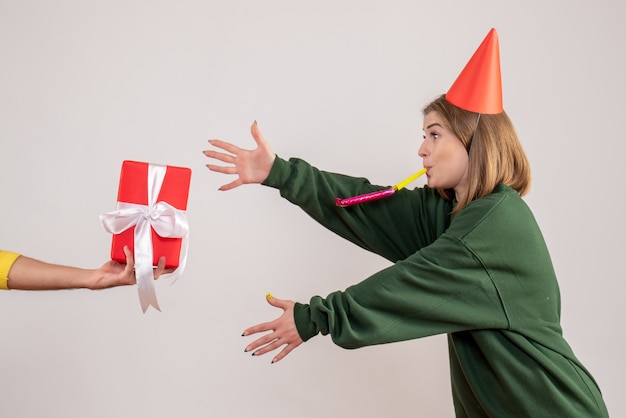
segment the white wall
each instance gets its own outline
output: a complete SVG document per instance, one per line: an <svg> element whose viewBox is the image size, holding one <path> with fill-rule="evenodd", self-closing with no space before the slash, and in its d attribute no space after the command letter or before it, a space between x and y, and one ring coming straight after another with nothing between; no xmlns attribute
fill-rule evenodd
<svg viewBox="0 0 626 418"><path fill-rule="evenodd" d="M624 98L626 94L624 4L616 1L528 1L512 6L496 0L433 2L401 1L151 1L0 1L0 145L2 189L0 246L48 261L95 268L108 258L110 237L101 227L97 215L114 209L121 160L129 159L192 167L193 174L188 213L192 229L188 269L183 279L171 286L165 278L156 284L162 311L142 314L134 287L102 291L0 292L2 327L0 416L7 417L295 417L446 417L453 416L444 336L352 351L341 350L326 337L316 337L278 364L270 365L271 357L252 358L242 351L249 340L240 336L245 327L278 316L264 301L265 292L301 301L349 286L385 266L387 262L348 244L319 227L271 189L250 185L224 194L216 189L230 179L205 170L203 151L214 136L252 148L249 126L255 118L276 152L283 157L299 156L322 168L367 177L380 184L393 184L420 168L421 106L449 87L489 29L496 26L500 35L505 107L515 124L534 170L534 187L527 199L542 227L559 276L563 299L562 320L567 339L600 384L612 416L626 416L621 378L626 373L622 355L625 223L623 213Z"/></svg>

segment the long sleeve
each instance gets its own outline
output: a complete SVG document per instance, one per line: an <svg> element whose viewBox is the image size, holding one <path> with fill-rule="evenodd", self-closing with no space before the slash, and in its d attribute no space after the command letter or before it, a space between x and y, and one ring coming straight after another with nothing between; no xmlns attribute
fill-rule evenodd
<svg viewBox="0 0 626 418"><path fill-rule="evenodd" d="M449 333L480 328L508 328L508 321L496 288L488 273L474 254L455 237L444 234L433 244L381 271L342 292L333 292L325 298L314 296L308 305L297 303L294 314L298 330L304 341L319 333L330 335L336 344L345 348L357 348L362 346L387 343L423 337L436 334Z"/></svg>
<svg viewBox="0 0 626 418"><path fill-rule="evenodd" d="M294 158L287 161L277 156L269 176L263 184L279 189L281 196L298 206L314 219L328 229L369 251L376 253L394 262L405 258L421 248L430 244L445 231L449 224L452 205L439 196L436 191L426 187L411 191L403 189L388 198L350 207L341 208L335 205L335 197L349 197L382 189L386 187L372 185L366 178L357 178L318 170L302 160Z"/></svg>

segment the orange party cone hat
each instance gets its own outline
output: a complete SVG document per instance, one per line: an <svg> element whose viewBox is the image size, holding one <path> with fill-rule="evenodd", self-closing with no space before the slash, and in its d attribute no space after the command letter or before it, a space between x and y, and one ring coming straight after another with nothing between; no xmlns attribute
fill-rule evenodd
<svg viewBox="0 0 626 418"><path fill-rule="evenodd" d="M485 114L497 114L503 112L499 46L499 42L496 30L492 28L464 68L445 96L447 101L456 106L468 111Z"/></svg>

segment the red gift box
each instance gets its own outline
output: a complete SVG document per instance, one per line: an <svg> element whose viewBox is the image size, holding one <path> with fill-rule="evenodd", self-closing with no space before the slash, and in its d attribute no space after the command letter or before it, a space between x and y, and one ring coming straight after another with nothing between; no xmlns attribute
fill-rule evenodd
<svg viewBox="0 0 626 418"><path fill-rule="evenodd" d="M148 174L149 164L144 162L128 161L123 161L120 178L117 201L143 205L148 205ZM171 166L167 165L166 173L156 202L163 201L177 209L186 211L190 184L191 172L190 168ZM166 238L159 236L152 228L153 265L156 266L161 255L166 257L166 268L173 269L178 268L182 241L182 238ZM126 257L123 250L124 246L128 246L134 254L134 226L118 234L114 234L112 239L111 258L122 263L126 263Z"/></svg>

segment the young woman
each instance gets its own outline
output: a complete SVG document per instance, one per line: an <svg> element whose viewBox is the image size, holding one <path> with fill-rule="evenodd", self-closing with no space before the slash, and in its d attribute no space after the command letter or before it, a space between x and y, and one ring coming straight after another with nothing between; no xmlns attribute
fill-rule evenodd
<svg viewBox="0 0 626 418"><path fill-rule="evenodd" d="M221 187L225 191L246 183L259 183L279 189L281 195L307 212L322 225L358 245L393 261L393 265L344 290L323 297L313 296L307 305L269 297L267 302L285 311L278 319L245 329L244 336L268 331L245 348L256 357L283 347L273 360L278 361L307 340L320 333L330 335L335 343L348 349L413 339L444 333L448 336L452 388L456 414L460 417L608 417L608 413L596 382L576 357L562 335L560 323L560 296L556 276L542 234L529 208L521 198L530 186L530 169L511 122L502 108L488 114L462 108L450 102L457 97L451 91L424 107L424 140L419 151L428 175L428 186L411 190L402 189L388 198L346 208L336 207L334 199L339 196L353 196L384 189L363 179L323 172L298 159L283 160L275 155L254 123L251 132L259 148L249 151L215 139L209 143L227 152L205 151L206 156L230 164L226 166L208 165L211 171L238 175L237 179Z"/></svg>

